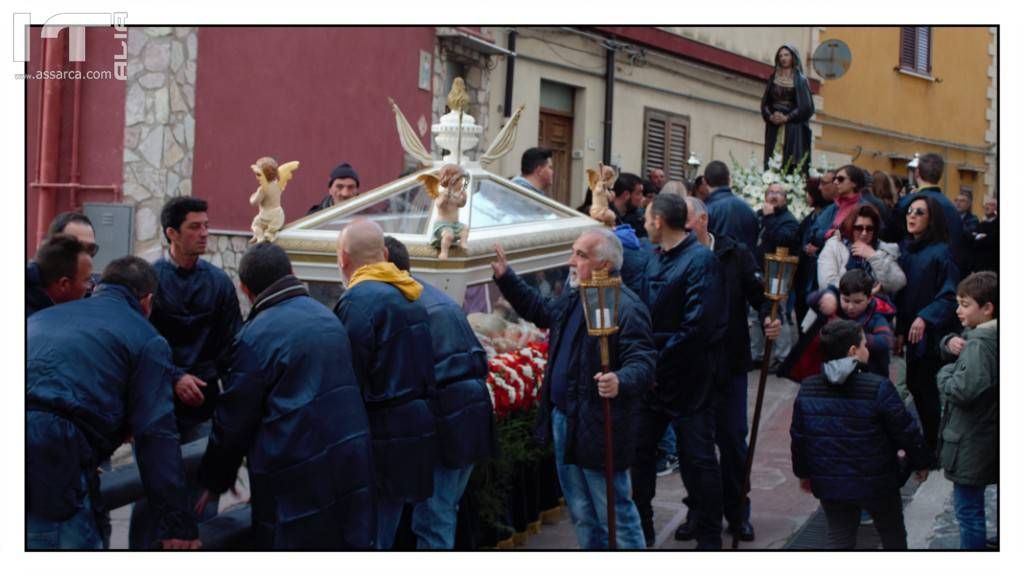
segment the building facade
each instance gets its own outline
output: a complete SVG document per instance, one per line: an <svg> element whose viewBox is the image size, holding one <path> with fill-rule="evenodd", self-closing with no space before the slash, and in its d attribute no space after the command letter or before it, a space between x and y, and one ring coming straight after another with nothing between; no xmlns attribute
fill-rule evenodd
<svg viewBox="0 0 1024 576"><path fill-rule="evenodd" d="M415 165L401 150L388 98L394 98L426 147L439 156L429 130L446 111L446 96L455 76L466 79L472 114L483 128L482 144L490 143L518 105L525 105L514 150L490 168L504 177L518 175L520 153L538 144L555 150L556 182L551 197L571 206L584 202L586 169L603 161L644 176L649 168L664 168L671 178L691 177L711 160L744 162L761 156L765 127L758 108L779 45L793 45L800 54L815 97L813 165L848 163L901 175L915 153L938 151L949 163L943 186L949 195L969 187L979 213L983 196L996 190L996 29L984 28L915 28L909 44L902 28L738 27L435 27L266 27L129 27L122 38L103 28L87 28L88 59L80 64L68 61L67 29L57 39L42 41L34 28L28 71L110 68L119 58L127 61L127 80L27 80L27 257L31 257L50 217L88 201L122 202L133 207L132 252L153 260L166 248L159 222L159 209L170 196L193 195L211 200L211 260L234 275L256 210L246 202L257 183L249 167L261 155L303 162L282 199L288 222L297 219L326 194L328 173L344 160L358 169L363 191L387 183ZM854 64L842 79L822 81L809 65L812 50L829 37L850 45Z"/></svg>
<svg viewBox="0 0 1024 576"><path fill-rule="evenodd" d="M917 154L936 152L947 160L941 188L953 199L962 189L973 192L973 211L981 215L984 196L997 193L997 28L980 27L822 27L820 40L839 39L848 44L853 58L848 72L839 79L822 82L823 106L816 115L822 131L816 147L828 154L831 165L849 161L873 171L878 169L906 179L908 173L907 163Z"/></svg>

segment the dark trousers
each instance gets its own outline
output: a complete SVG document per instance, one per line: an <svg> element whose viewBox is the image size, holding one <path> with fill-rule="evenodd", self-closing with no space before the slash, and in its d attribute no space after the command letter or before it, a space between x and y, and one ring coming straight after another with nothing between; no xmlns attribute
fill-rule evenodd
<svg viewBox="0 0 1024 576"><path fill-rule="evenodd" d="M636 435L636 454L631 473L633 488L633 499L639 512L642 525L647 533L653 532L653 509L651 503L656 491L656 476L657 446L668 425L673 425L676 434L681 475L687 492L692 498L698 548L705 549L720 549L722 544L722 477L715 451L715 423L713 406L709 406L692 415L674 418L671 414L651 407L646 404L638 412Z"/></svg>
<svg viewBox="0 0 1024 576"><path fill-rule="evenodd" d="M855 548L860 521L860 513L862 509L870 514L885 550L907 550L907 544L902 505L899 492L895 490L892 496L874 500L852 501L822 500L821 505L825 512L828 526L828 548L850 550Z"/></svg>
<svg viewBox="0 0 1024 576"><path fill-rule="evenodd" d="M926 443L934 454L937 446L940 418L940 400L937 385L937 374L941 366L941 361L937 358L927 356L919 359L909 358L907 363L906 376L907 386L912 396L920 421Z"/></svg>
<svg viewBox="0 0 1024 576"><path fill-rule="evenodd" d="M746 372L732 376L729 380L717 393L715 412L715 436L720 458L724 515L731 526L736 526L749 519L750 513L749 501L745 502L744 486L746 461L748 453L747 436L748 431L747 416L747 377Z"/></svg>
<svg viewBox="0 0 1024 576"><path fill-rule="evenodd" d="M159 519L155 510L149 504L147 498L141 498L134 503L130 519L129 532L129 549L136 550L146 550L160 547L160 543L157 539L159 530ZM182 446L204 437L209 437L213 424L209 421L198 423L184 422L179 420L178 424L180 432L179 441ZM194 475L186 475L186 487L190 504L196 503L204 491ZM218 515L220 495L212 495L206 507L196 519L201 523Z"/></svg>

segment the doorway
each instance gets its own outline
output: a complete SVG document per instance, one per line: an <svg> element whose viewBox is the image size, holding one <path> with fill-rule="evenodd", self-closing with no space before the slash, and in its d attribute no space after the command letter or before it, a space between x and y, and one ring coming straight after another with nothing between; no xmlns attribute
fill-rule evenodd
<svg viewBox="0 0 1024 576"><path fill-rule="evenodd" d="M541 80L541 99L539 133L539 146L552 150L554 178L550 192L550 197L568 206L571 206L571 162L573 146L573 106L575 90L572 86Z"/></svg>

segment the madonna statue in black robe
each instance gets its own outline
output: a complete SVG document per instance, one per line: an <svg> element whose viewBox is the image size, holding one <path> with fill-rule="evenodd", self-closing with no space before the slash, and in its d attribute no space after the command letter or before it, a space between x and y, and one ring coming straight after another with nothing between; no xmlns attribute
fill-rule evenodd
<svg viewBox="0 0 1024 576"><path fill-rule="evenodd" d="M792 171L801 160L805 159L800 171L806 175L810 164L812 136L809 121L815 111L809 84L803 72L797 51L791 45L782 45L775 54L775 68L770 78L761 102L761 113L766 124L765 133L764 168L767 169L769 161L774 152L780 128L784 129L783 165Z"/></svg>

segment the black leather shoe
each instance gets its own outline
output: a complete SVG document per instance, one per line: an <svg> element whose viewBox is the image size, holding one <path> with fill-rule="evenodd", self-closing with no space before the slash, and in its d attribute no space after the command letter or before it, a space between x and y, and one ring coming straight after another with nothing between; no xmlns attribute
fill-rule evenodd
<svg viewBox="0 0 1024 576"><path fill-rule="evenodd" d="M739 541L749 542L755 540L755 533L751 523L748 521L743 521L738 525L739 535ZM727 529L730 535L734 534L734 528L731 524Z"/></svg>
<svg viewBox="0 0 1024 576"><path fill-rule="evenodd" d="M684 523L677 527L673 538L678 541L688 541L696 539L695 526L688 518Z"/></svg>
<svg viewBox="0 0 1024 576"><path fill-rule="evenodd" d="M653 525L653 521L649 522L642 521L642 530L644 534L645 542L647 548L654 548L655 542L655 534Z"/></svg>

